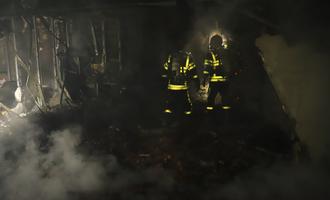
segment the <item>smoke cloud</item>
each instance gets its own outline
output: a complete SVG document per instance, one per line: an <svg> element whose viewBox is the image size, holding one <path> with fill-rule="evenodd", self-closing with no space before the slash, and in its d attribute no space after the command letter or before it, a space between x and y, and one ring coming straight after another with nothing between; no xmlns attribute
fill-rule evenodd
<svg viewBox="0 0 330 200"><path fill-rule="evenodd" d="M328 122L330 110L328 103L330 99L329 90L329 81L328 77L329 73L330 60L327 53L320 52L311 44L307 42L295 44L290 46L281 36L274 36L264 35L256 40L256 44L262 51L264 59L265 68L281 100L286 107L287 111L296 121L296 130L300 138L309 148L312 155L316 159L328 154L327 147L330 141L329 133L330 129Z"/></svg>
<svg viewBox="0 0 330 200"><path fill-rule="evenodd" d="M18 199L23 200L33 199L54 200L63 200L70 199L70 193L85 192L92 192L101 189L103 185L103 177L105 173L105 169L100 162L79 152L77 148L80 142L80 130L76 127L52 133L49 137L50 146L46 149L42 149L42 145L38 137L44 134L42 130L36 126L24 120L16 120L13 127L9 133L1 133L0 140L0 198L6 200L14 200Z"/></svg>
<svg viewBox="0 0 330 200"><path fill-rule="evenodd" d="M267 35L263 35L256 40L256 44L261 50L266 70L281 100L285 106L286 111L296 120L297 125L296 129L299 137L308 147L311 154L312 162L291 164L277 163L266 169L254 168L247 173L237 176L234 180L227 184L215 187L210 189L205 198L208 200L214 199L235 200L290 199L295 200L322 199L326 199L330 198L330 194L328 187L330 179L328 145L330 140L329 135L329 124L326 122L329 117L329 107L327 103L329 100L329 81L327 77L329 73L329 66L330 62L329 58L326 54L319 51L312 43L308 42L289 45L282 36L278 35L274 36Z"/></svg>
<svg viewBox="0 0 330 200"><path fill-rule="evenodd" d="M172 174L161 167L154 166L138 170L131 169L122 167L114 155L97 153L92 155L82 146L82 133L80 126L75 126L59 131L54 131L48 135L38 126L23 119L17 119L12 122L11 131L0 132L0 199L7 200L28 200L32 199L41 200L56 200L81 199L81 194L87 199L96 199L114 196L124 199L148 198L153 199L166 199L169 193L173 191L174 179ZM141 187L141 191L135 190Z"/></svg>

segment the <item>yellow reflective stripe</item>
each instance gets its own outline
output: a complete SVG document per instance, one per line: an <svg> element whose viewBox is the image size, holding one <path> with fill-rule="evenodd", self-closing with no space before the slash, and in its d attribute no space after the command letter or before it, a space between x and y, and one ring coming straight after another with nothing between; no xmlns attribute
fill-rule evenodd
<svg viewBox="0 0 330 200"><path fill-rule="evenodd" d="M220 61L204 61L204 65L218 66L220 65Z"/></svg>
<svg viewBox="0 0 330 200"><path fill-rule="evenodd" d="M197 66L193 63L192 63L190 64L189 65L188 70L191 70L195 68Z"/></svg>
<svg viewBox="0 0 330 200"><path fill-rule="evenodd" d="M186 73L186 72L191 70L195 68L195 65L193 65L194 67L186 69L187 68L182 68L184 73ZM182 71L182 70L181 69L181 71Z"/></svg>
<svg viewBox="0 0 330 200"><path fill-rule="evenodd" d="M190 60L190 57L188 56L187 55L185 68L188 69Z"/></svg>
<svg viewBox="0 0 330 200"><path fill-rule="evenodd" d="M168 65L167 61L164 65L164 67L167 71L168 69Z"/></svg>
<svg viewBox="0 0 330 200"><path fill-rule="evenodd" d="M187 85L179 85L169 84L168 87L169 90L187 90L188 89Z"/></svg>
<svg viewBox="0 0 330 200"><path fill-rule="evenodd" d="M212 63L214 67L219 66L221 62L219 61L221 60L217 60L215 55L212 51L211 53L212 57L212 60L213 58Z"/></svg>
<svg viewBox="0 0 330 200"><path fill-rule="evenodd" d="M211 81L214 81L212 82L217 81L226 81L226 77L222 76L217 76L215 75L211 77Z"/></svg>
<svg viewBox="0 0 330 200"><path fill-rule="evenodd" d="M167 113L171 113L173 112L169 109L165 109L164 112Z"/></svg>
<svg viewBox="0 0 330 200"><path fill-rule="evenodd" d="M198 75L194 75L193 78L198 78Z"/></svg>
<svg viewBox="0 0 330 200"><path fill-rule="evenodd" d="M207 71L203 71L203 74L209 74L209 72Z"/></svg>
<svg viewBox="0 0 330 200"><path fill-rule="evenodd" d="M212 58L215 63L216 59L216 58L214 53L212 52L211 51Z"/></svg>
<svg viewBox="0 0 330 200"><path fill-rule="evenodd" d="M167 62L170 63L171 61L171 55L169 55Z"/></svg>
<svg viewBox="0 0 330 200"><path fill-rule="evenodd" d="M192 105L190 96L188 91L187 90L187 95L190 106Z"/></svg>
<svg viewBox="0 0 330 200"><path fill-rule="evenodd" d="M229 106L222 106L222 109L227 110L231 109L231 107Z"/></svg>
<svg viewBox="0 0 330 200"><path fill-rule="evenodd" d="M226 79L226 77L222 76L213 75L212 78L215 78Z"/></svg>
<svg viewBox="0 0 330 200"><path fill-rule="evenodd" d="M186 111L185 114L187 115L191 115L192 113L192 111Z"/></svg>
<svg viewBox="0 0 330 200"><path fill-rule="evenodd" d="M207 65L209 65L213 63L213 61L209 60L204 60L204 64Z"/></svg>
<svg viewBox="0 0 330 200"><path fill-rule="evenodd" d="M188 70L184 67L180 67L180 72L182 73L186 73L187 71Z"/></svg>
<svg viewBox="0 0 330 200"><path fill-rule="evenodd" d="M167 75L162 75L163 78L167 78Z"/></svg>
<svg viewBox="0 0 330 200"><path fill-rule="evenodd" d="M213 110L215 108L213 107L209 106L205 108L208 110Z"/></svg>
<svg viewBox="0 0 330 200"><path fill-rule="evenodd" d="M168 58L166 63L165 61L164 67L167 71L168 69L168 67L171 62L171 56L170 54Z"/></svg>
<svg viewBox="0 0 330 200"><path fill-rule="evenodd" d="M226 79L219 79L211 78L211 80L209 81L214 82L226 82Z"/></svg>

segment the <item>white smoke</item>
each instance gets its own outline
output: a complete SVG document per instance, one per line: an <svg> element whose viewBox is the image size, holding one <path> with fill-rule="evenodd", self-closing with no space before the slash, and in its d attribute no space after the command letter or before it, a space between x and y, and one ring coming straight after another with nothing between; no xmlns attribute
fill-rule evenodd
<svg viewBox="0 0 330 200"><path fill-rule="evenodd" d="M78 199L82 195L96 199L101 195L110 197L113 195L119 195L121 199L136 199L139 195L143 195L139 198L149 197L151 199L166 199L168 193L173 190L174 180L172 175L161 167L154 167L138 170L127 169L120 166L115 156L109 155L89 155L81 145L81 128L77 126L58 131L53 132L48 135L38 126L29 122L24 119L17 119L12 121L9 132L0 132L0 200L65 200ZM144 195L136 192L131 193L131 188L139 188L145 185L147 185ZM46 145L44 144L45 136L48 140Z"/></svg>
<svg viewBox="0 0 330 200"><path fill-rule="evenodd" d="M28 200L32 199L41 200L62 200L71 199L70 194L82 192L91 192L96 191L102 188L105 170L100 162L96 161L92 158L80 153L77 148L80 142L80 132L79 128L72 128L52 133L49 137L50 146L45 150L41 150L41 145L38 139L44 133L40 128L23 120L15 120L14 125L11 129L10 134L6 133L1 133L0 138L0 199L7 200Z"/></svg>

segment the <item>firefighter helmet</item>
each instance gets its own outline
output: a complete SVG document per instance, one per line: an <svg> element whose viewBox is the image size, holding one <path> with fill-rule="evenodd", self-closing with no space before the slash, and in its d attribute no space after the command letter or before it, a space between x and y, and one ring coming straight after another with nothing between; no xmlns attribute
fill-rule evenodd
<svg viewBox="0 0 330 200"><path fill-rule="evenodd" d="M210 49L220 49L222 46L223 40L221 36L219 35L215 35L210 39L210 43L209 45Z"/></svg>

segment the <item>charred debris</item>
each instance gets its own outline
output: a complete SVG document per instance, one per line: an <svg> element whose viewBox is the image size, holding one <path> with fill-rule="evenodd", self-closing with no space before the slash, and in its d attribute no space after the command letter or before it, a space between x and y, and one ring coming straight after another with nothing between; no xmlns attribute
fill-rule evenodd
<svg viewBox="0 0 330 200"><path fill-rule="evenodd" d="M269 77L263 67L262 56L255 46L254 41L261 31L274 31L274 26L259 18L240 15L235 22L247 22L239 28L226 24L222 24L232 35L232 46L237 64L237 75L232 84L233 108L228 116L218 112L210 114L202 111L203 101L196 96L193 116L167 119L162 113L163 85L159 78L159 70L165 58L166 53L176 41L190 37L194 31L193 21L198 17L192 10L173 2L164 2L150 4L133 3L113 6L106 5L106 9L91 6L74 9L71 5L62 11L54 6L49 6L42 9L31 4L23 4L13 12L12 7L8 10L8 15L1 17L0 26L1 89L0 93L2 130L10 130L9 120L16 117L25 118L45 129L45 134L41 139L41 149L47 149L47 138L52 132L73 125L82 126L82 135L81 149L93 155L114 155L123 167L139 171L150 168L160 168L168 170L176 181L176 190L173 194L187 195L187 191L197 195L191 198L198 199L200 194L194 188L201 192L214 184L222 184L229 181L252 168L266 168L276 161L290 162L299 159L304 152L295 133L295 124L279 99ZM138 193L153 186L146 184L129 189ZM175 17L180 17L181 21L172 22ZM203 8L214 4L203 3ZM192 93L198 96L200 91L196 90Z"/></svg>

